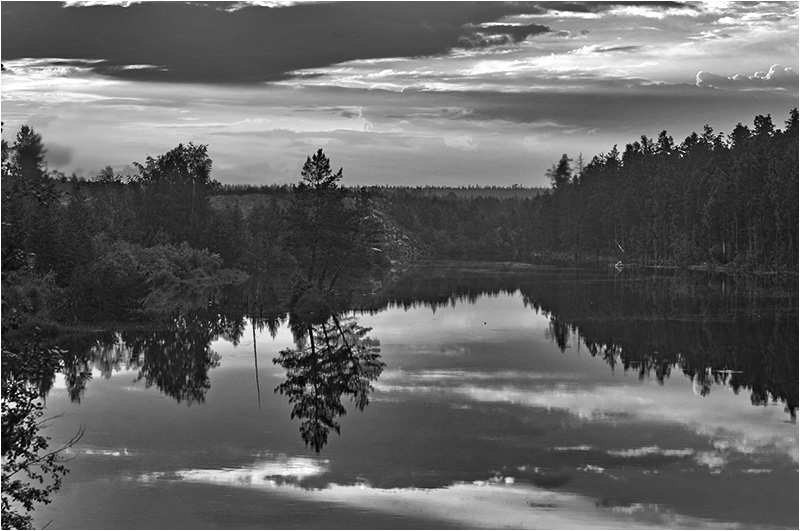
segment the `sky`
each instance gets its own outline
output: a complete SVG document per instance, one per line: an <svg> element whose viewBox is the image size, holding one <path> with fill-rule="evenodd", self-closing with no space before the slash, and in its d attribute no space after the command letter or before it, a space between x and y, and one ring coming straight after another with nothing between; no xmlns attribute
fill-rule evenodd
<svg viewBox="0 0 800 531"><path fill-rule="evenodd" d="M297 182L305 159L322 147L335 169L343 167L345 185L548 186L545 172L564 154L585 160L665 130L678 142L707 124L727 135L737 123L752 124L754 116L770 114L779 128L798 104L798 2L273 2L3 2L0 6L2 73L0 89L4 139L11 141L24 123L42 135L49 169L91 178L108 164L121 173L135 173L131 163L164 153L181 143L205 144L213 161L212 177L225 184L284 184Z"/></svg>

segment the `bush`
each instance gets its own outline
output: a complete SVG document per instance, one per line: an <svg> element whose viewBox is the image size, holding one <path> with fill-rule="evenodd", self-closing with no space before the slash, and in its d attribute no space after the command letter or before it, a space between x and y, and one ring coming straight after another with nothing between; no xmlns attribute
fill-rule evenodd
<svg viewBox="0 0 800 531"><path fill-rule="evenodd" d="M25 266L19 269L4 274L2 291L3 311L11 312L6 321L13 329L39 325L51 321L64 304L64 290L56 284L55 274L51 272L44 274L36 271L34 255L30 255Z"/></svg>
<svg viewBox="0 0 800 531"><path fill-rule="evenodd" d="M71 291L74 301L75 315L88 320L115 320L146 316L162 315L173 311L197 308L206 304L211 290L223 284L242 281L244 275L234 270L223 269L221 257L208 251L193 248L184 242L179 245L167 244L145 247L123 241L111 242L101 235L95 239L96 259L76 271L73 277Z"/></svg>

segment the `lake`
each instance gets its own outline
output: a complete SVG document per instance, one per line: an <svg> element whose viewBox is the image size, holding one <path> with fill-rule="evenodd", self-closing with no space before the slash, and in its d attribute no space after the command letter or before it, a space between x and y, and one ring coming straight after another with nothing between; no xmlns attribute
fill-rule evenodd
<svg viewBox="0 0 800 531"><path fill-rule="evenodd" d="M53 444L64 443L83 425L86 435L68 452L70 473L52 503L35 511L35 527L76 528L798 528L798 325L797 282L654 270L558 269L507 264L431 263L355 293L356 312L341 316L342 322L369 328L368 337L380 342L381 369L362 412L344 396L345 415L333 415L341 430L332 429L318 453L304 442L287 396L274 390L287 379L287 369L273 362L282 350L296 347L293 332L281 314L207 312L204 316L178 317L162 330L110 332L66 342L74 363L54 380L46 401Z"/></svg>

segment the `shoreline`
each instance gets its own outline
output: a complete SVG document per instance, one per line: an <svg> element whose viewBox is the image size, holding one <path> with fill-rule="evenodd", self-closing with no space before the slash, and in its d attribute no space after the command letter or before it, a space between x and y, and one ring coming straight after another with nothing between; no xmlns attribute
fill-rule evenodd
<svg viewBox="0 0 800 531"><path fill-rule="evenodd" d="M550 256L542 256L540 261L498 260L473 260L426 258L413 261L408 265L432 263L473 264L488 264L512 267L559 268L614 268L619 261L611 257L601 257L597 259L568 259L552 255ZM795 270L775 271L741 268L728 265L721 265L699 264L684 266L669 264L644 264L635 262L629 263L623 262L619 268L620 270L631 269L644 269L698 272L705 273L725 274L731 276L773 277L796 278L800 277L800 271Z"/></svg>

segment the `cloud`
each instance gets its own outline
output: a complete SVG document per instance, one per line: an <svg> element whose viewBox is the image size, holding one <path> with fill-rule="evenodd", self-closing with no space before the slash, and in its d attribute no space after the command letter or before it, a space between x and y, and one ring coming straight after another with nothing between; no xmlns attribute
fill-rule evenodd
<svg viewBox="0 0 800 531"><path fill-rule="evenodd" d="M569 54L574 55L585 55L605 53L633 53L642 50L644 46L635 45L619 46L607 46L596 44L594 45L589 45L570 51Z"/></svg>
<svg viewBox="0 0 800 531"><path fill-rule="evenodd" d="M482 26L468 25L464 27L470 33L460 38L459 42L464 44L469 47L481 47L493 45L513 44L524 40L528 37L544 33L550 32L550 28L546 26L536 24L520 25L498 24L491 24Z"/></svg>
<svg viewBox="0 0 800 531"><path fill-rule="evenodd" d="M580 39L586 38L590 35L590 31L586 29L582 30L576 34L571 31L563 29L562 30L551 32L551 34L557 37L561 37L569 39Z"/></svg>
<svg viewBox="0 0 800 531"><path fill-rule="evenodd" d="M322 67L357 59L433 56L464 45L462 38L473 36L478 26L485 39L517 41L547 30L543 25L482 27L511 14L542 12L534 6L491 2L467 4L459 3L303 3L278 7L230 4L224 10L216 6L171 2L149 2L120 5L89 5L68 8L56 3L26 2L8 2L2 4L2 47L4 60L51 57L55 49L63 59L103 61L90 69L107 76L125 79L226 83L230 84L257 83L287 79L294 71Z"/></svg>
<svg viewBox="0 0 800 531"><path fill-rule="evenodd" d="M719 29L712 30L705 30L699 33L687 37L691 40L703 41L707 41L726 40L734 38L731 34Z"/></svg>
<svg viewBox="0 0 800 531"><path fill-rule="evenodd" d="M358 117L362 122L362 130L366 132L367 131L372 131L374 128L373 124L363 116L363 107L359 107L358 112Z"/></svg>
<svg viewBox="0 0 800 531"><path fill-rule="evenodd" d="M791 68L775 64L766 72L760 71L750 76L739 74L727 77L700 70L696 77L696 85L700 87L722 89L750 90L755 89L782 89L796 92L798 88L798 73Z"/></svg>
<svg viewBox="0 0 800 531"><path fill-rule="evenodd" d="M210 469L192 469L144 474L132 477L135 481L147 484L166 481L195 483L274 491L310 506L320 503L337 507L351 507L368 514L400 516L403 522L417 522L420 517L434 522L427 527L444 527L580 529L669 528L717 529L726 525L722 522L681 515L668 508L657 505L635 505L608 509L599 505L598 501L586 495L554 491L527 484L518 485L512 476L476 480L471 483L457 482L442 488L378 488L363 480L350 484L324 483L323 488L300 488L303 479L313 478L326 468L307 458L292 458L300 462L297 467L305 476L296 477L292 468L285 470L283 463L258 463L250 467ZM590 471L600 471L591 465L585 468ZM531 507L546 507L548 510L532 510Z"/></svg>
<svg viewBox="0 0 800 531"><path fill-rule="evenodd" d="M725 458L714 452L699 452L695 457L696 462L701 465L705 466L713 470L718 470L724 466L727 462Z"/></svg>
<svg viewBox="0 0 800 531"><path fill-rule="evenodd" d="M447 136L443 137L445 144L449 147L457 150L466 151L472 151L476 150L478 146L471 135L457 135L455 136Z"/></svg>
<svg viewBox="0 0 800 531"><path fill-rule="evenodd" d="M324 474L329 469L329 460L304 457L291 457L282 454L268 456L264 460L254 463L248 467L217 469L189 469L172 472L158 472L142 474L134 479L144 483L150 483L166 479L177 479L190 482L212 483L245 487L253 486L257 487L270 486L289 480L296 482L307 478Z"/></svg>
<svg viewBox="0 0 800 531"><path fill-rule="evenodd" d="M626 2L546 2L539 5L545 10L540 13L535 13L519 16L522 18L592 19L599 18L607 14L620 17L637 17L655 19L663 19L669 16L698 16L702 15L702 10L694 5L681 2L661 1Z"/></svg>
<svg viewBox="0 0 800 531"><path fill-rule="evenodd" d="M68 165L72 162L74 148L67 146L62 146L51 142L46 145L45 159L49 166L54 167L60 167Z"/></svg>
<svg viewBox="0 0 800 531"><path fill-rule="evenodd" d="M689 448L663 448L656 446L622 449L609 449L605 453L617 457L630 458L650 456L679 457L693 456L698 463L717 470L732 458L748 456L756 461L768 455L790 460L795 466L798 460L797 432L789 426L775 421L780 414L776 409L771 412L775 416L768 418L756 408L742 408L743 404L718 395L698 401L697 397L675 389L644 390L634 386L586 387L582 384L560 383L553 386L545 382L524 386L509 383L490 385L480 381L466 382L456 386L446 386L432 382L406 381L412 385L394 385L385 387L385 383L379 382L375 387L380 391L441 394L450 393L455 397L481 403L507 403L534 408L565 411L585 421L615 423L622 420L674 425L682 427L713 444L715 450L694 452ZM724 422L716 415L723 411L726 415ZM709 407L707 401L714 401L713 407Z"/></svg>
<svg viewBox="0 0 800 531"><path fill-rule="evenodd" d="M743 3L716 20L713 24L722 26L735 27L745 27L766 26L771 25L777 22L794 22L796 25L796 3L785 2L784 5L779 5L783 3L774 3L768 7L764 5ZM771 7L774 11L766 11Z"/></svg>
<svg viewBox="0 0 800 531"><path fill-rule="evenodd" d="M64 0L64 5L68 7L87 7L98 6L117 5L123 7L127 7L135 2L124 0Z"/></svg>
<svg viewBox="0 0 800 531"><path fill-rule="evenodd" d="M658 455L672 457L686 457L694 454L694 450L690 448L676 449L663 449L657 446L652 446L621 450L610 450L606 452L612 456L631 458L655 455Z"/></svg>
<svg viewBox="0 0 800 531"><path fill-rule="evenodd" d="M299 1L289 0L248 0L246 1L224 2L214 2L213 7L226 12L233 12L247 7L256 6L275 8L276 7L287 7L295 5L299 3Z"/></svg>
<svg viewBox="0 0 800 531"><path fill-rule="evenodd" d="M667 17L687 16L692 17L697 17L703 14L702 9L690 3L672 2L642 2L638 4L621 2L617 5L598 6L600 9L610 14L618 16L623 16L640 17L654 19L663 19Z"/></svg>

